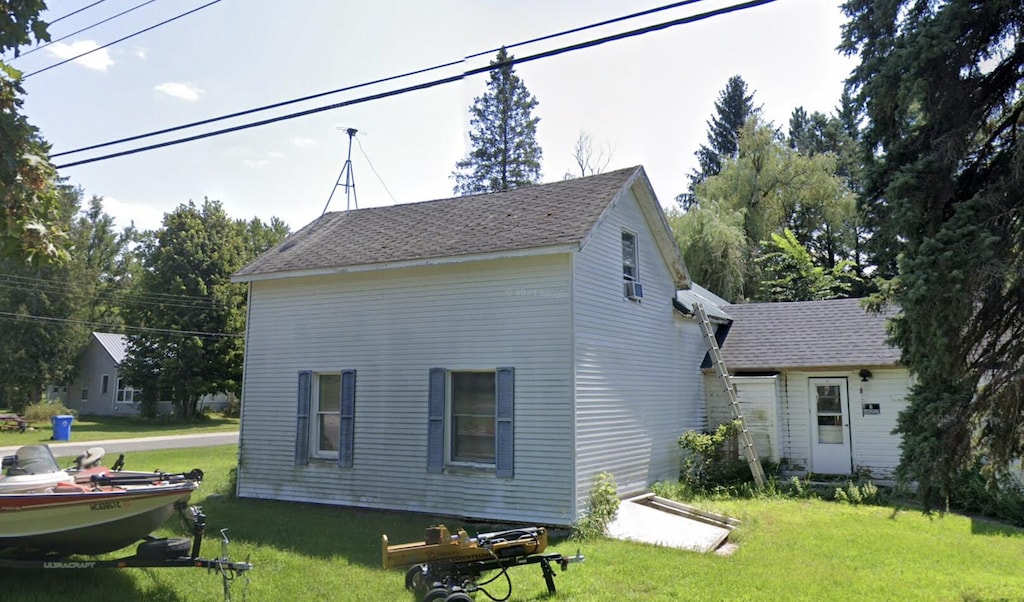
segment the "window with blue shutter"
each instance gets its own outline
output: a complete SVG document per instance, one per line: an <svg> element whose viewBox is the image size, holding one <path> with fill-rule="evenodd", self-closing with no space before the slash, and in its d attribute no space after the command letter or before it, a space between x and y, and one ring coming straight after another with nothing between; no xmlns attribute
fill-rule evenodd
<svg viewBox="0 0 1024 602"><path fill-rule="evenodd" d="M297 401L298 399L296 430L295 465L307 465L309 460L309 426L310 406L312 387L312 373L308 371L299 371L298 376L298 386Z"/></svg>
<svg viewBox="0 0 1024 602"><path fill-rule="evenodd" d="M444 423L445 415L447 371L443 368L431 368L429 375L428 412L428 430L427 471L431 473L442 473L444 466L444 448L445 428Z"/></svg>
<svg viewBox="0 0 1024 602"><path fill-rule="evenodd" d="M354 436L354 416L356 381L356 370L344 370L341 374L341 383L340 418L338 457L338 465L343 468L351 468L353 464Z"/></svg>
<svg viewBox="0 0 1024 602"><path fill-rule="evenodd" d="M514 367L497 368L496 375L496 385L495 466L496 476L502 478L512 478L514 474L513 468L514 464Z"/></svg>

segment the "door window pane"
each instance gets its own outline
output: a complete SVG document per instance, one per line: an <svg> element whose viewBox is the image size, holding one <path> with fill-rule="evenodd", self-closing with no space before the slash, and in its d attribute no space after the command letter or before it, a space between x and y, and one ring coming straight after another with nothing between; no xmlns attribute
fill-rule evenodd
<svg viewBox="0 0 1024 602"><path fill-rule="evenodd" d="M817 411L820 413L841 413L840 390L838 385L820 385L816 387L817 397Z"/></svg>

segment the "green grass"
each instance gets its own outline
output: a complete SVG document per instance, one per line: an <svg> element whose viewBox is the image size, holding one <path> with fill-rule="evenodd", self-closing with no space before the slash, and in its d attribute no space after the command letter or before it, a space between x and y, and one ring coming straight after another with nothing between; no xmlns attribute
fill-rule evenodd
<svg viewBox="0 0 1024 602"><path fill-rule="evenodd" d="M714 502L704 506L743 519L743 526L733 534L740 547L732 556L705 555L608 539L588 542L557 541L548 549L571 555L579 548L587 560L556 576L558 595L549 598L538 566L510 570L514 600L618 601L623 600L928 600L1024 600L1024 531L959 515L924 516L919 511L870 506L852 506L820 501L767 499ZM246 594L249 601L308 600L414 600L403 588L403 572L381 570L381 533L387 533L394 544L422 540L424 528L440 519L428 516L211 496L225 491L236 454L236 446L128 453L130 466L159 466L167 471L201 467L208 475L193 501L202 504L209 517L208 538L203 547L204 556L219 556L218 529L229 528L232 559L250 557L254 567ZM145 569L141 570L33 574L0 569L0 582L5 584L4 600L41 602L131 600L179 602L222 599L218 575L195 569ZM506 593L503 579L488 588L499 599ZM243 583L233 585L234 600L242 599ZM163 535L181 534L170 521ZM461 526L456 520L445 519L450 528Z"/></svg>
<svg viewBox="0 0 1024 602"><path fill-rule="evenodd" d="M145 420L137 417L117 416L81 416L74 419L71 426L71 441L80 442L141 437L213 432L236 431L239 427L239 420L235 418L226 418L218 414L211 414L202 421L192 423ZM36 422L31 424L31 430L20 432L16 430L0 430L0 447L50 442L52 434L52 425L48 422Z"/></svg>

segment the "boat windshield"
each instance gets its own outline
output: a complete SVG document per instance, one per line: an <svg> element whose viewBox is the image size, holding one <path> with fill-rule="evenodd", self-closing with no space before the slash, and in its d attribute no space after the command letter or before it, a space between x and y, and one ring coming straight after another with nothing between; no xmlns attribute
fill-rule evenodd
<svg viewBox="0 0 1024 602"><path fill-rule="evenodd" d="M43 474L59 472L60 468L47 445L34 445L32 446L24 446L18 449L15 456L16 460L6 471L6 476L33 474Z"/></svg>

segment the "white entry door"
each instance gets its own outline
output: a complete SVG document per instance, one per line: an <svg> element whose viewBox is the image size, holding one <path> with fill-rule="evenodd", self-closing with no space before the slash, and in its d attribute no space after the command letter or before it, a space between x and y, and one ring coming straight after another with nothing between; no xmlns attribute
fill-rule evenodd
<svg viewBox="0 0 1024 602"><path fill-rule="evenodd" d="M827 474L851 474L852 464L849 422L849 408L846 378L809 378L811 423L811 438L812 472Z"/></svg>

